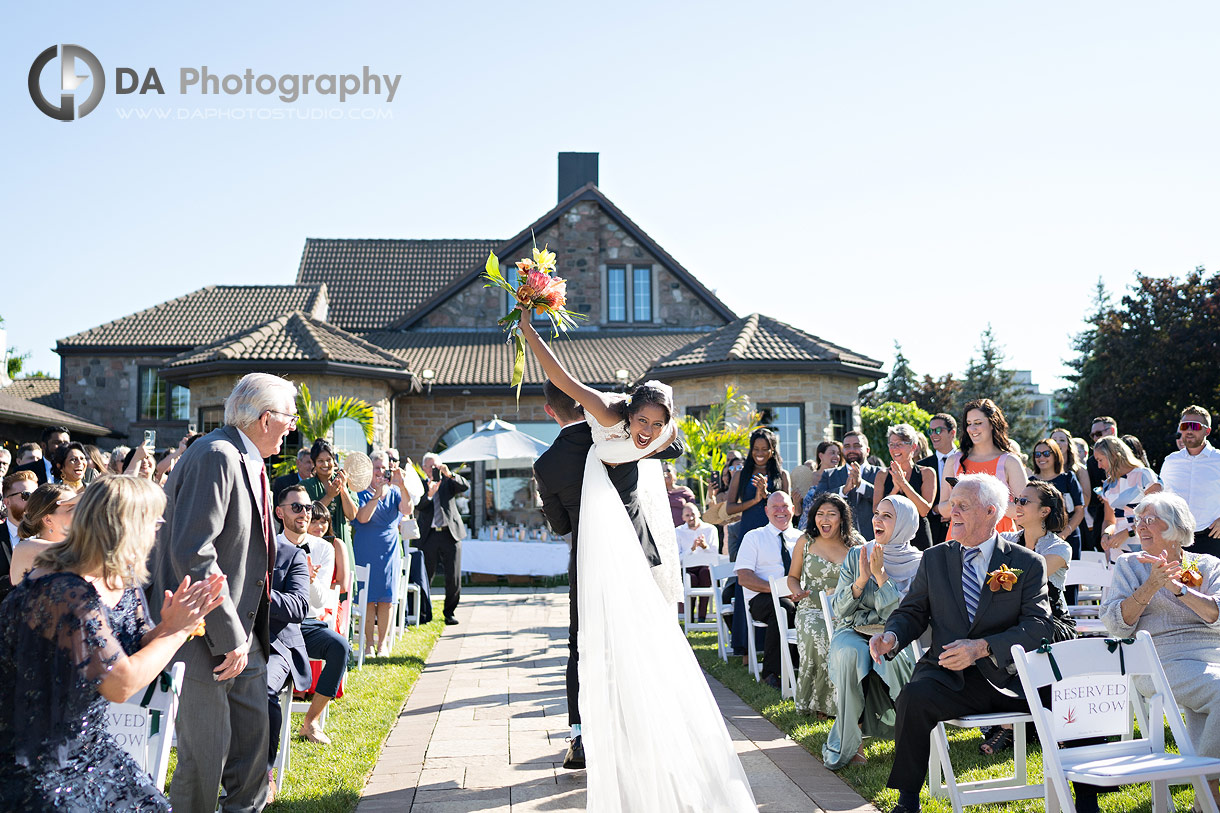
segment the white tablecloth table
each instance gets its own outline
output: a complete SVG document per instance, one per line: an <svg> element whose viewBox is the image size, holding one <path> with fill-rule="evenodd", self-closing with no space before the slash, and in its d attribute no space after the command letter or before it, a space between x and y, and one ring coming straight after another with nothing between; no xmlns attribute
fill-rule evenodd
<svg viewBox="0 0 1220 813"><path fill-rule="evenodd" d="M568 573L569 549L567 543L524 542L471 539L463 539L461 555L461 570L466 573L501 575L554 576Z"/></svg>

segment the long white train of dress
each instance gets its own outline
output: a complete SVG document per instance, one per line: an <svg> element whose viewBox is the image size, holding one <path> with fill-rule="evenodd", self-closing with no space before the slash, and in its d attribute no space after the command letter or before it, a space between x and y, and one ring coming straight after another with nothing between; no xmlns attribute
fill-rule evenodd
<svg viewBox="0 0 1220 813"><path fill-rule="evenodd" d="M638 450L618 427L608 430L589 420L595 442L587 458L582 488L578 574L580 712L587 767L587 810L597 813L667 813L674 811L738 813L757 810L749 783L705 678L678 623L676 609L677 547L659 460L639 460L640 505L664 564L651 569L640 550L640 542L602 462L632 461L657 449Z"/></svg>

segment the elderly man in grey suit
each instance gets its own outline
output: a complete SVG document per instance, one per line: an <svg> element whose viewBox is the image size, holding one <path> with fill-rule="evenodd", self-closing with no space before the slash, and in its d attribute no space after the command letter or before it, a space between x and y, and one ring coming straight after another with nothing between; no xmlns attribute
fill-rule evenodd
<svg viewBox="0 0 1220 813"><path fill-rule="evenodd" d="M869 447L867 437L860 431L852 430L843 435L844 461L843 465L824 472L815 488L805 499L798 525L804 531L808 509L816 497L827 492L837 493L844 497L852 509L856 530L867 540L874 539L873 520L874 482L883 469L868 463Z"/></svg>
<svg viewBox="0 0 1220 813"><path fill-rule="evenodd" d="M223 811L259 811L264 807L268 791L266 760L269 738L266 686L269 645L269 568L274 564L275 536L271 522L272 503L263 459L273 456L296 421L294 412L295 386L282 378L255 372L240 379L224 404L225 425L192 444L181 457L166 484L167 506L151 564L150 606L157 617L165 591L174 589L188 574L194 583L218 572L227 575L224 603L206 617L206 632L183 646L176 658L186 665L186 679L177 720L178 760L170 795L174 810L214 812L221 784L225 788Z"/></svg>
<svg viewBox="0 0 1220 813"><path fill-rule="evenodd" d="M931 731L939 722L973 714L1028 711L1028 706L1012 664L1011 647L1017 643L1029 651L1052 634L1044 558L1018 543L1007 542L995 530L1009 503L1008 486L988 474L961 476L950 497L953 542L934 546L923 553L915 578L902 602L888 618L884 632L869 639L873 659L891 658L930 628L931 643L896 702L895 758L887 785L899 791L899 801L890 813L918 813L920 792L927 772ZM991 590L990 576L1005 566L1017 575L1009 590Z"/></svg>

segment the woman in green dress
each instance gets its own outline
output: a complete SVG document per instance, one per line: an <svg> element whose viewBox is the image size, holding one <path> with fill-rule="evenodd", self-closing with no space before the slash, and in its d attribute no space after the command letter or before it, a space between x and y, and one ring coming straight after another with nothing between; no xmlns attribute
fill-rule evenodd
<svg viewBox="0 0 1220 813"><path fill-rule="evenodd" d="M788 579L793 599L798 601L795 620L799 658L795 700L797 710L806 714L816 714L824 718L834 715L836 707L835 690L830 678L828 661L830 644L820 600L822 591L835 591L841 566L851 547L863 543L864 539L856 532L850 506L841 495L827 492L816 497L807 514L806 533L796 543Z"/></svg>
<svg viewBox="0 0 1220 813"><path fill-rule="evenodd" d="M314 475L301 482L312 500L319 502L330 511L332 533L336 539L341 541L348 558L348 572L352 572L355 564L349 521L355 517L358 507L347 486L347 473L337 469L338 461L331 444L321 438L314 441L309 453L314 465Z"/></svg>
<svg viewBox="0 0 1220 813"><path fill-rule="evenodd" d="M880 501L873 515L874 543L852 547L842 565L832 608L836 618L829 659L830 674L837 691L836 719L823 749L824 766L836 771L850 764L863 764L866 760L861 748L863 736L892 737L895 719L894 702L914 671L915 661L909 647L890 660L875 664L869 651L868 638L882 626L905 595L918 569L921 553L910 544L919 528L919 512L908 498L894 494Z"/></svg>

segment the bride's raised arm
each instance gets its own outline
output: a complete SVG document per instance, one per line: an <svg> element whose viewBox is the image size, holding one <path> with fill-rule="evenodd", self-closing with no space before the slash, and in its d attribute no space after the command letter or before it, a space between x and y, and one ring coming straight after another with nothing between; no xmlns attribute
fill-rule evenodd
<svg viewBox="0 0 1220 813"><path fill-rule="evenodd" d="M531 324L529 318L520 321L521 331L547 377L564 392L571 397L584 408L586 415L592 416L598 423L605 427L612 427L623 422L623 417L617 406L622 396L615 397L595 390L572 377L566 370Z"/></svg>

